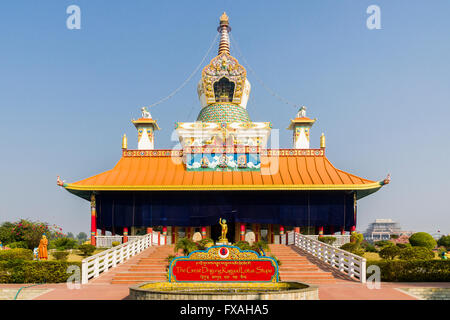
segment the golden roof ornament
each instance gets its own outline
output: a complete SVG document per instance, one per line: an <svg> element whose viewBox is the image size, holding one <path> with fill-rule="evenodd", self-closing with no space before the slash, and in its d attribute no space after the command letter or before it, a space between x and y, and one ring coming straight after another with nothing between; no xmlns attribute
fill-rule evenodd
<svg viewBox="0 0 450 320"><path fill-rule="evenodd" d="M126 134L124 134L122 140L122 149L126 150L127 148L127 139Z"/></svg>
<svg viewBox="0 0 450 320"><path fill-rule="evenodd" d="M225 12L224 12L220 18L220 24L218 28L217 29L220 34L221 32L221 36L219 44L218 56L224 53L230 55L230 43L228 34L231 30L231 27L229 27L229 22L228 17Z"/></svg>
<svg viewBox="0 0 450 320"><path fill-rule="evenodd" d="M320 148L325 148L326 146L326 141L324 133L323 132L320 138Z"/></svg>
<svg viewBox="0 0 450 320"><path fill-rule="evenodd" d="M223 12L222 16L220 18L220 22L228 22L229 20L227 15L226 12Z"/></svg>

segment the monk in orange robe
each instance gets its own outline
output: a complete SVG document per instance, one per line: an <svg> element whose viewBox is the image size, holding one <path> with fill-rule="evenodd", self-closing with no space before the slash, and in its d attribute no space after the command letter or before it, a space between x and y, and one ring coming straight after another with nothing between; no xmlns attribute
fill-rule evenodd
<svg viewBox="0 0 450 320"><path fill-rule="evenodd" d="M39 252L38 257L39 255L39 260L48 260L48 251L47 253L48 240L45 235L43 235L38 247Z"/></svg>

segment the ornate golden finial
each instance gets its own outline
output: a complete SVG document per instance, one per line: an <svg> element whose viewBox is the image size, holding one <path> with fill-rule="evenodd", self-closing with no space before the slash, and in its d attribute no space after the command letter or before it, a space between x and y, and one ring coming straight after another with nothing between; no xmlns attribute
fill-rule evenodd
<svg viewBox="0 0 450 320"><path fill-rule="evenodd" d="M222 16L220 18L220 22L228 22L229 20L227 15L226 12L223 12Z"/></svg>
<svg viewBox="0 0 450 320"><path fill-rule="evenodd" d="M320 138L320 148L325 148L326 146L325 136L323 132Z"/></svg>
<svg viewBox="0 0 450 320"><path fill-rule="evenodd" d="M126 150L127 148L127 139L126 134L123 135L122 144L122 149Z"/></svg>
<svg viewBox="0 0 450 320"><path fill-rule="evenodd" d="M225 12L224 12L220 18L220 24L217 30L221 35L219 46L218 55L225 53L229 55L230 53L230 43L228 34L231 30L231 26L230 28L229 23L228 17Z"/></svg>

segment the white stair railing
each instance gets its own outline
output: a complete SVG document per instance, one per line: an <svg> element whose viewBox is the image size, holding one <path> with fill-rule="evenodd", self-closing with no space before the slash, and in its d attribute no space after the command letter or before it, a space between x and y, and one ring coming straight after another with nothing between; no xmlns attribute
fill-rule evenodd
<svg viewBox="0 0 450 320"><path fill-rule="evenodd" d="M337 269L341 272L353 278L358 280L362 283L366 283L366 259L346 251L332 246L307 236L291 231L286 235L287 243L292 244ZM294 237L294 242L289 241Z"/></svg>
<svg viewBox="0 0 450 320"><path fill-rule="evenodd" d="M143 236L141 236L125 243L102 252L82 260L82 284L87 284L89 280L93 279L99 276L101 273L106 272L111 268L113 268L127 260L131 257L143 251L151 246L163 245L167 242L165 240L166 236L161 236L159 232L153 232Z"/></svg>

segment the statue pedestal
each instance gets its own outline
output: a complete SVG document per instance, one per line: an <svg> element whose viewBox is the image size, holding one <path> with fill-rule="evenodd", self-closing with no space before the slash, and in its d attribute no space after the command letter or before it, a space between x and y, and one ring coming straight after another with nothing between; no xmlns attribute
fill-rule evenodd
<svg viewBox="0 0 450 320"><path fill-rule="evenodd" d="M221 240L217 242L216 241L215 245L229 245L229 243L230 242Z"/></svg>

